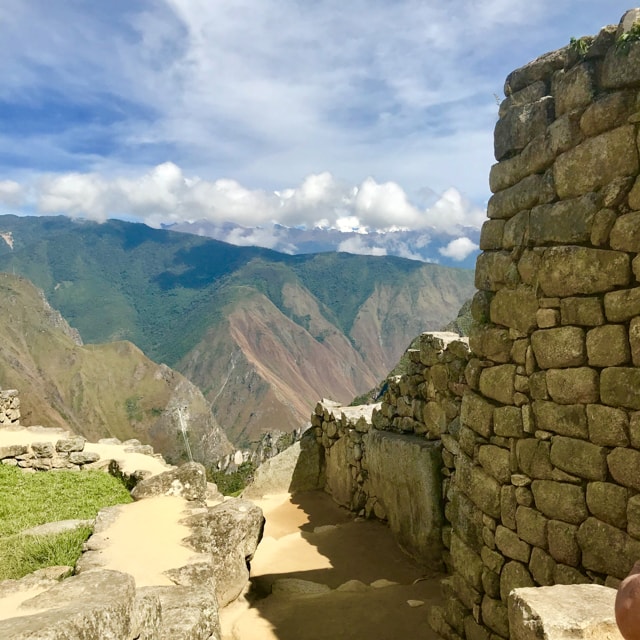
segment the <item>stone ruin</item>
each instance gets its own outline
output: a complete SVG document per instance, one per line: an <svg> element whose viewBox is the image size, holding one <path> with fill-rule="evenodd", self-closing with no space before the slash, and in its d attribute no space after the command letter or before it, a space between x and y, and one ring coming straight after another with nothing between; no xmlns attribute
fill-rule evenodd
<svg viewBox="0 0 640 640"><path fill-rule="evenodd" d="M447 607L431 609L431 625L446 640L528 639L545 635L521 598L543 586L578 585L590 603L605 602L608 615L600 637L618 638L612 616L612 594L640 554L640 40L620 36L639 26L640 10L632 10L616 25L529 63L508 76L495 130L496 164L491 168L488 218L482 229L472 312L475 321L469 343L424 334L419 348L409 352L409 373L390 381L380 406L372 411L370 420L352 419L336 406L319 404L311 420L324 454L327 489L338 501L355 510L387 518L402 545L420 559L427 559L418 538L399 529L418 501L423 503L425 469L398 480L391 496L381 492L378 449L392 435L409 444L419 440L437 459L438 476L429 485L442 506L424 528L440 532L428 556L438 552L451 574L442 583Z"/></svg>

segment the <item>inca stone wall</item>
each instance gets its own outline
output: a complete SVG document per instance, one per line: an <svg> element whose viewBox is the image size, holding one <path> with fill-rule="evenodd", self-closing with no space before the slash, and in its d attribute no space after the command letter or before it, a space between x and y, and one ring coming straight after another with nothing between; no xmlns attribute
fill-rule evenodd
<svg viewBox="0 0 640 640"><path fill-rule="evenodd" d="M424 335L420 350L412 353L410 372L389 384L379 410L373 413L370 432L393 431L442 442L442 554L451 574L442 582L448 605L430 610L431 625L446 639L488 640L511 637L507 598L514 588L585 583L616 587L640 555L640 41L619 38L632 29L640 9L625 14L619 26L605 27L597 36L545 55L508 76L495 134L496 163L490 173L491 198L481 236L482 253L477 260L470 353L459 343L445 344ZM350 482L358 503L376 509L366 488L367 475L361 471ZM326 448L325 422L320 423L320 438Z"/></svg>
<svg viewBox="0 0 640 640"><path fill-rule="evenodd" d="M452 521L450 605L439 616L439 632L446 636L486 637L488 632L509 638L507 598L513 588L586 582L616 586L640 555L640 259L640 193L638 142L640 115L640 44L632 43L626 52L616 43L640 15L637 11L625 16L619 28L607 27L595 38L585 39L582 53L576 45L550 53L509 75L495 133L496 163L489 179L493 193L481 237L482 254L477 260L472 352L467 378L470 390L464 394L451 502L463 498L464 508L449 508L458 520Z"/></svg>

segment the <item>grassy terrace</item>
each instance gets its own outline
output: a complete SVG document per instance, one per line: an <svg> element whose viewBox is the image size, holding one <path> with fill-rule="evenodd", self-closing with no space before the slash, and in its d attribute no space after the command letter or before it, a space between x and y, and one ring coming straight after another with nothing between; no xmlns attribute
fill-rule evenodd
<svg viewBox="0 0 640 640"><path fill-rule="evenodd" d="M0 580L19 578L37 569L49 566L64 565L74 566L81 553L83 543L91 533L91 528L85 527L51 536L34 536L21 534L24 530L45 523L70 519L92 519L102 507L131 502L129 492L119 480L101 471L72 472L68 471L25 473L14 467L0 465Z"/></svg>

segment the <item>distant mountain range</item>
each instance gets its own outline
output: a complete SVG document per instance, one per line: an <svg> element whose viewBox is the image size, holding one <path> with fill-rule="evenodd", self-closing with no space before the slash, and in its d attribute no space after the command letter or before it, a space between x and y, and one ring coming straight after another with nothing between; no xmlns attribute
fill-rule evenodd
<svg viewBox="0 0 640 640"><path fill-rule="evenodd" d="M292 430L306 421L315 402L324 395L345 403L374 386L395 364L406 347L419 332L443 327L473 293L473 272L398 258L326 253L307 255L288 255L262 248L233 246L205 237L150 228L144 225L112 220L102 224L59 217L30 217L0 216L0 270L25 276L42 289L50 302L81 335L86 344L130 340L151 359L171 366L197 385L211 406L214 419L237 445L245 445L267 429ZM0 386L8 385L0 374Z"/></svg>
<svg viewBox="0 0 640 640"><path fill-rule="evenodd" d="M453 239L449 233L438 233L434 230L423 229L418 231L404 230L386 232L372 231L367 232L320 228L306 229L275 224L263 227L246 227L233 223L218 224L203 220L192 222L182 222L162 226L166 229L208 237L239 246L258 246L293 255L324 252L345 252L362 255L394 256L460 268L473 269L478 252L479 231L473 228L460 228L461 236L467 240L458 251L447 249Z"/></svg>

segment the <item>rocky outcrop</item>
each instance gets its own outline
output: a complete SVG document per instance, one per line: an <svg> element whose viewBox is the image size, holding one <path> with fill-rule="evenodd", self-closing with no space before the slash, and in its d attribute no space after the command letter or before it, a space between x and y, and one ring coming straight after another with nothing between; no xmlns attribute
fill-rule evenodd
<svg viewBox="0 0 640 640"><path fill-rule="evenodd" d="M264 524L264 519L261 509L251 502L245 500L233 499L209 508L205 511L186 518L183 522L194 532L184 541L192 548L199 552L208 554L212 557L215 580L215 593L220 607L224 607L238 596L247 584L249 577L249 566L262 535Z"/></svg>
<svg viewBox="0 0 640 640"><path fill-rule="evenodd" d="M207 494L207 482L205 468L200 463L191 462L174 469L150 477L142 480L132 489L131 496L136 500L162 495L181 497L187 500L195 500L203 502Z"/></svg>

